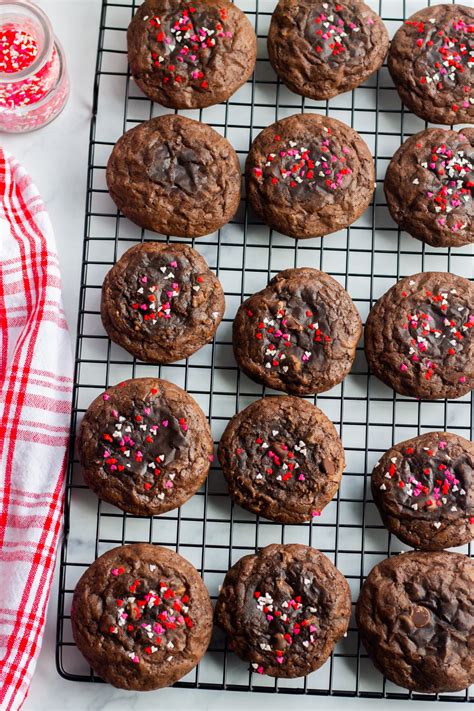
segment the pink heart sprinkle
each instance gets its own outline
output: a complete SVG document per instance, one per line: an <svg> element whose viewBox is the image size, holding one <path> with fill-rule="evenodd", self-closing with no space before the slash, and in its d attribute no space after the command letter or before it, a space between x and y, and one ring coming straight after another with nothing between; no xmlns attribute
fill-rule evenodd
<svg viewBox="0 0 474 711"><path fill-rule="evenodd" d="M162 422L162 426L166 428L167 426L168 428L169 421L167 420L163 420Z"/></svg>
<svg viewBox="0 0 474 711"><path fill-rule="evenodd" d="M110 395L106 393L104 393L103 396L103 400L106 401L110 399Z"/></svg>
<svg viewBox="0 0 474 711"><path fill-rule="evenodd" d="M310 625L309 628L310 633L314 632L318 629L313 625Z"/></svg>
<svg viewBox="0 0 474 711"><path fill-rule="evenodd" d="M148 281L148 280L147 276L143 276L142 278L141 276L141 282L143 283L147 283Z"/></svg>
<svg viewBox="0 0 474 711"><path fill-rule="evenodd" d="M111 575L118 576L119 574L119 572L117 568L113 568L115 569L112 569L111 573L113 574Z"/></svg>
<svg viewBox="0 0 474 711"><path fill-rule="evenodd" d="M172 261L170 264L170 266L176 268L178 266L176 261Z"/></svg>

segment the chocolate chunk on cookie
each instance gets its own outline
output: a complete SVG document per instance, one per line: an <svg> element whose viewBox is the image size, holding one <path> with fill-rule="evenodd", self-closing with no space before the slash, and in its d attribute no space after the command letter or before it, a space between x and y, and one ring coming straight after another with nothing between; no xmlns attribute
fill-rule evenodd
<svg viewBox="0 0 474 711"><path fill-rule="evenodd" d="M397 31L391 43L388 58L388 68L403 103L420 118L433 123L447 124L474 123L474 66L472 61L473 43L474 8L458 4L443 4L422 9L410 17Z"/></svg>
<svg viewBox="0 0 474 711"><path fill-rule="evenodd" d="M474 658L472 654L472 638L474 630L474 564L467 556L446 552L410 552L384 560L372 569L361 591L356 610L356 617L362 642L374 664L389 680L400 686L423 693L434 693L463 690L474 682Z"/></svg>
<svg viewBox="0 0 474 711"><path fill-rule="evenodd" d="M224 293L219 281L199 253L187 245L146 242L130 248L111 269L105 278L102 290L101 316L104 327L110 338L141 360L163 364L178 361L191 355L213 338L224 313L225 305Z"/></svg>
<svg viewBox="0 0 474 711"><path fill-rule="evenodd" d="M380 298L370 312L365 329L365 352L371 371L384 382L402 395L428 400L460 397L474 388L474 343L472 328L474 324L474 285L463 277L443 272L424 272L402 279Z"/></svg>
<svg viewBox="0 0 474 711"><path fill-rule="evenodd" d="M353 89L361 84L380 68L387 52L389 43L388 33L380 17L364 3L357 0L347 0L322 2L311 0L280 0L273 14L268 37L268 54L273 67L287 87L298 94L317 100L324 100Z"/></svg>
<svg viewBox="0 0 474 711"><path fill-rule="evenodd" d="M363 213L370 203L374 189L374 164L369 149L357 132L342 122L315 114L299 114L279 121L263 130L254 141L246 163L247 196L250 204L261 219L271 227L294 238L318 237L344 228L351 224Z"/></svg>
<svg viewBox="0 0 474 711"><path fill-rule="evenodd" d="M71 617L74 640L94 672L116 687L129 690L142 691L157 689L171 685L191 671L199 662L209 645L212 629L212 607L208 591L197 571L189 562L173 551L156 545L138 543L114 548L101 556L84 573L77 584L72 602Z"/></svg>
<svg viewBox="0 0 474 711"><path fill-rule="evenodd" d="M126 132L116 144L108 161L106 176L110 195L123 214L140 226L164 234L186 237L197 237L211 233L226 224L234 215L239 205L241 192L241 171L238 157L227 139L205 124L179 115L164 115L145 122Z"/></svg>
<svg viewBox="0 0 474 711"><path fill-rule="evenodd" d="M302 523L319 514L337 492L345 465L344 451L341 441L333 424L320 409L306 401L295 397L282 396L265 398L255 402L233 417L223 434L219 445L218 456L229 487L230 494L238 504L252 512L282 523Z"/></svg>
<svg viewBox="0 0 474 711"><path fill-rule="evenodd" d="M372 494L385 526L401 540L411 546L425 550L440 550L469 543L474 538L474 444L458 435L446 432L429 432L412 439L396 444L385 453L374 469L372 475Z"/></svg>
<svg viewBox="0 0 474 711"><path fill-rule="evenodd" d="M342 381L351 369L362 330L360 317L349 295L337 281L327 274L311 268L299 268L282 271L273 278L266 288L247 299L240 307L234 320L233 331L234 354L239 365L249 377L272 388L297 395L306 395L324 392Z"/></svg>
<svg viewBox="0 0 474 711"><path fill-rule="evenodd" d="M194 2L181 2L177 0L146 0L136 13L128 29L128 55L132 75L140 88L149 98L167 107L181 109L193 109L206 107L226 100L250 78L255 66L257 46L256 35L245 14L234 4L225 0L198 0Z"/></svg>
<svg viewBox="0 0 474 711"><path fill-rule="evenodd" d="M86 483L99 497L129 513L146 516L157 515L181 506L199 489L207 478L213 451L213 440L206 417L194 399L183 390L172 383L154 378L137 378L110 388L91 404L82 421L79 438L79 450Z"/></svg>
<svg viewBox="0 0 474 711"><path fill-rule="evenodd" d="M467 128L457 131L434 128L423 131L411 137L401 145L388 166L384 184L388 207L393 218L401 227L415 237L435 247L460 246L474 242L474 128Z"/></svg>
<svg viewBox="0 0 474 711"><path fill-rule="evenodd" d="M249 662L253 671L275 677L292 678L306 675L322 666L329 656L338 640L347 632L351 610L351 596L347 581L327 557L320 552L307 546L296 544L281 545L273 544L263 549L257 554L243 557L227 573L218 600L215 613L216 622L228 634L230 647L239 657Z"/></svg>

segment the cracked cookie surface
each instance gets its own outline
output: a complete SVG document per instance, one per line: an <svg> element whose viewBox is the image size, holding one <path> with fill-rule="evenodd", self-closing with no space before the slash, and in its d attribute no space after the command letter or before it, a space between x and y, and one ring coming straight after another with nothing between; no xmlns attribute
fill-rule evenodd
<svg viewBox="0 0 474 711"><path fill-rule="evenodd" d="M415 237L435 247L460 246L474 242L474 128L466 128L456 131L432 128L420 132L406 140L393 156L386 173L384 186L388 207L393 218L401 227Z"/></svg>
<svg viewBox="0 0 474 711"><path fill-rule="evenodd" d="M110 195L122 213L141 227L160 233L184 237L199 237L213 232L228 222L234 215L239 205L241 192L241 173L239 160L229 141L207 125L179 115L165 115L147 121L126 132L117 142L108 161L106 176Z"/></svg>
<svg viewBox="0 0 474 711"><path fill-rule="evenodd" d="M280 0L273 14L268 37L268 54L273 67L287 87L296 93L318 100L328 99L359 86L382 65L389 43L388 33L380 17L364 3L357 0L318 2L311 0Z"/></svg>
<svg viewBox="0 0 474 711"><path fill-rule="evenodd" d="M126 381L107 390L90 405L81 424L78 445L86 483L102 499L134 515L157 515L181 506L198 490L207 477L213 455L213 440L206 417L194 399L183 390L172 383L154 378L139 378Z"/></svg>
<svg viewBox="0 0 474 711"><path fill-rule="evenodd" d="M249 377L270 387L296 395L305 395L324 392L343 380L350 370L355 357L355 352L362 330L360 317L349 295L337 281L327 274L311 268L298 268L282 271L273 278L266 288L247 299L240 307L234 320L233 331L234 354L239 365Z"/></svg>
<svg viewBox="0 0 474 711"><path fill-rule="evenodd" d="M181 2L177 0L147 0L138 9L128 29L128 56L132 75L140 88L148 97L169 108L186 109L202 108L225 101L243 84L250 78L256 62L257 42L254 30L244 13L234 4L225 0L197 0L193 2Z"/></svg>
<svg viewBox="0 0 474 711"><path fill-rule="evenodd" d="M356 131L340 121L316 114L298 114L281 120L264 129L254 140L246 162L246 183L248 200L259 217L272 228L292 237L302 239L321 236L343 229L351 224L363 213L370 203L374 189L374 163L368 147Z"/></svg>
<svg viewBox="0 0 474 711"><path fill-rule="evenodd" d="M384 382L402 395L429 400L460 397L474 388L474 342L472 329L474 325L474 285L465 278L447 272L423 272L402 279L380 298L370 312L365 329L365 352L371 371Z"/></svg>
<svg viewBox="0 0 474 711"><path fill-rule="evenodd" d="M356 609L356 618L362 642L374 664L389 680L400 686L420 692L432 693L462 690L474 682L474 659L472 653L472 637L474 630L474 564L466 555L448 552L421 552L417 551L394 556L383 561L372 569L361 591Z"/></svg>
<svg viewBox="0 0 474 711"><path fill-rule="evenodd" d="M385 526L406 544L424 550L440 550L470 543L474 534L474 444L461 436L447 432L430 432L394 445L382 456L372 473L372 494Z"/></svg>
<svg viewBox="0 0 474 711"><path fill-rule="evenodd" d="M315 549L299 544L271 544L255 554L243 557L228 571L219 595L215 613L216 623L225 630L234 653L250 664L252 671L276 677L291 678L304 676L317 669L327 660L337 642L347 632L351 611L351 596L347 581L327 557Z"/></svg>
<svg viewBox="0 0 474 711"><path fill-rule="evenodd" d="M72 602L71 617L74 640L93 670L106 681L122 689L143 691L156 689L171 685L194 668L204 654L209 644L212 630L212 606L208 592L196 569L186 560L173 551L156 545L139 543L115 548L102 555L84 573L77 584Z"/></svg>
<svg viewBox="0 0 474 711"><path fill-rule="evenodd" d="M146 242L130 248L106 275L102 290L101 316L104 327L111 339L142 360L163 364L178 361L191 355L213 338L224 313L225 301L222 286L201 255L189 246L181 243L167 244L155 242Z"/></svg>
<svg viewBox="0 0 474 711"><path fill-rule="evenodd" d="M322 411L307 401L295 397L281 396L264 398L253 403L232 418L225 430L219 444L218 455L231 495L238 504L255 513L282 523L301 523L319 515L337 491L345 465L343 446L334 426Z"/></svg>
<svg viewBox="0 0 474 711"><path fill-rule="evenodd" d="M391 43L388 55L388 68L403 103L419 117L432 123L449 124L474 123L474 67L472 55L474 47L473 33L474 23L474 8L459 4L441 4L423 9L408 18L396 33Z"/></svg>

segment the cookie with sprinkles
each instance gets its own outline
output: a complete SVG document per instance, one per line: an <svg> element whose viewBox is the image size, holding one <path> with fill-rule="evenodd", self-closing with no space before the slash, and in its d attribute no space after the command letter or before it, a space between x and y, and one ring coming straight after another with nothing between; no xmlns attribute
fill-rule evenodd
<svg viewBox="0 0 474 711"><path fill-rule="evenodd" d="M71 616L73 636L76 644L96 674L112 685L125 690L146 691L170 686L193 669L207 650L212 633L212 607L209 594L197 570L185 559L173 551L153 544L136 543L115 548L100 556L84 573L77 584L72 601Z"/></svg>
<svg viewBox="0 0 474 711"><path fill-rule="evenodd" d="M442 4L425 8L411 16L397 31L391 43L388 58L388 68L403 103L420 118L433 123L445 124L474 123L474 8L459 4Z"/></svg>
<svg viewBox="0 0 474 711"><path fill-rule="evenodd" d="M474 683L474 658L472 652L472 636L474 628L474 563L468 556L451 552L428 552L414 551L384 559L372 569L362 588L356 608L356 618L361 640L371 660L386 678L399 686L422 693L436 693L462 690Z"/></svg>
<svg viewBox="0 0 474 711"><path fill-rule="evenodd" d="M310 268L298 268L282 271L273 278L265 289L256 293L242 303L236 315L233 326L233 343L235 357L240 367L250 378L269 387L295 395L308 395L326 391L342 381L351 370L362 329L360 317L349 295L339 283L326 273Z"/></svg>
<svg viewBox="0 0 474 711"><path fill-rule="evenodd" d="M255 32L244 13L234 4L226 0L198 0L194 2L182 2L178 0L147 0L138 9L128 29L128 56L132 75L141 90L151 99L169 108L184 109L202 108L225 101L241 87L251 76L256 62L257 44Z"/></svg>
<svg viewBox="0 0 474 711"><path fill-rule="evenodd" d="M430 432L394 445L381 458L372 472L372 494L385 526L406 544L424 550L437 550L464 545L474 538L474 444L458 435L446 432Z"/></svg>
<svg viewBox="0 0 474 711"><path fill-rule="evenodd" d="M107 274L103 284L101 312L103 324L111 339L142 360L163 364L177 361L187 357L212 340L224 313L225 301L221 284L200 254L189 246L181 243L169 244L154 242L146 242L130 248Z"/></svg>
<svg viewBox="0 0 474 711"><path fill-rule="evenodd" d="M213 456L213 440L206 417L194 399L183 390L172 383L155 378L137 378L111 387L95 399L88 409L81 424L78 444L85 482L102 499L132 514L146 516L157 515L181 506L199 489L206 479Z"/></svg>
<svg viewBox="0 0 474 711"><path fill-rule="evenodd" d="M232 418L222 436L218 450L218 457L228 484L230 494L236 503L252 512L281 523L302 523L320 515L322 510L337 492L345 465L344 449L335 427L322 411L307 401L296 397L281 396L264 398L253 403Z"/></svg>
<svg viewBox="0 0 474 711"><path fill-rule="evenodd" d="M402 395L427 400L461 397L471 391L474 386L474 285L465 278L446 272L424 272L402 279L380 298L370 312L365 329L365 352L371 371L385 383Z"/></svg>
<svg viewBox="0 0 474 711"><path fill-rule="evenodd" d="M243 557L228 571L221 589L215 612L215 621L228 635L230 648L241 658L249 663L253 672L275 677L290 678L305 676L323 665L333 650L338 640L346 634L351 613L351 596L347 581L327 557L313 548L298 544L271 544L255 554Z"/></svg>
<svg viewBox="0 0 474 711"><path fill-rule="evenodd" d="M415 237L435 247L461 246L474 242L474 128L465 128L459 131L431 128L414 135L404 142L395 154L388 167L384 184L388 207L393 218L401 227Z"/></svg>
<svg viewBox="0 0 474 711"><path fill-rule="evenodd" d="M263 130L254 141L246 163L247 199L260 218L272 228L292 237L303 239L325 235L347 227L363 213L370 203L374 189L374 163L368 147L357 132L340 121L316 114L298 114L281 120Z"/></svg>
<svg viewBox="0 0 474 711"><path fill-rule="evenodd" d="M163 234L184 237L197 237L214 232L232 219L238 209L241 193L241 169L238 157L228 140L207 125L180 115L169 114L149 120L127 131L117 142L108 161L106 177L110 195L123 214L141 227Z"/></svg>
<svg viewBox="0 0 474 711"><path fill-rule="evenodd" d="M353 89L363 83L381 67L387 52L389 43L388 33L380 17L366 4L357 0L318 2L311 0L280 0L273 14L268 35L268 54L273 67L287 87L298 94L317 100L324 100Z"/></svg>

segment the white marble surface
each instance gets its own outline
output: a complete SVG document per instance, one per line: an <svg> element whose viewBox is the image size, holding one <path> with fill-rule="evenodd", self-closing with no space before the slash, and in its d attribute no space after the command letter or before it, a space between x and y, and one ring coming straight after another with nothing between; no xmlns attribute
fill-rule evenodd
<svg viewBox="0 0 474 711"><path fill-rule="evenodd" d="M66 110L56 122L39 132L22 136L2 136L2 145L16 155L33 177L46 203L55 228L63 276L65 308L71 331L75 332L83 230L88 140L94 66L95 62L100 0L38 0L40 4L49 15L66 51L71 77L72 95ZM27 702L24 707L25 711L49 711L68 709L72 711L164 708L218 711L222 709L239 709L245 706L248 710L285 709L294 704L303 709L318 707L326 709L365 709L383 706L398 711L408 706L404 702L274 696L169 689L146 694L128 693L103 685L81 684L64 681L56 672L54 654L56 625L57 585L55 580L42 650ZM434 707L430 704L417 702L414 708L420 711Z"/></svg>

